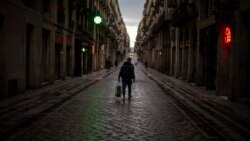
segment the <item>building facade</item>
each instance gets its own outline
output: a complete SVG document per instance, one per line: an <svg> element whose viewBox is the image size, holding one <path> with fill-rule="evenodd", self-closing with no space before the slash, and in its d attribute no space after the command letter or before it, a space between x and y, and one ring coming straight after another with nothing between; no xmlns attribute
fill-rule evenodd
<svg viewBox="0 0 250 141"><path fill-rule="evenodd" d="M150 67L155 69L167 75L180 79L189 83L193 83L200 86L204 86L206 89L215 90L217 95L227 96L230 100L245 103L249 102L249 76L247 72L249 71L249 18L250 3L246 0L171 0L147 0L144 7L143 18L140 23L138 31L137 40L135 46L140 59L144 62L148 62Z"/></svg>
<svg viewBox="0 0 250 141"><path fill-rule="evenodd" d="M29 0L18 1L12 0L5 0L0 2L0 97L11 96L23 92L28 89L34 89L55 81L65 79L68 77L79 76L105 68L105 58L128 47L128 35L121 17L117 0ZM110 13L119 13L111 19L118 24L107 26ZM93 19L96 15L100 15L104 21L99 25L94 24ZM113 33L119 33L121 38L119 41ZM125 43L118 47L119 42ZM117 46L110 43L117 43Z"/></svg>

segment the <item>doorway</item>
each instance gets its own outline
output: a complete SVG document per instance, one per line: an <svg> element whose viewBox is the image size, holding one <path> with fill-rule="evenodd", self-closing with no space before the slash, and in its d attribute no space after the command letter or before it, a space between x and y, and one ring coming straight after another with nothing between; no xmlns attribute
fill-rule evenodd
<svg viewBox="0 0 250 141"><path fill-rule="evenodd" d="M174 76L175 76L175 72L176 68L175 70L176 66L176 48L174 45L172 48L172 65L171 69L172 69L171 75Z"/></svg>
<svg viewBox="0 0 250 141"><path fill-rule="evenodd" d="M241 67L241 69L245 69L246 72L243 74L237 74L243 78L240 79L244 78L246 79L245 82L240 81L240 82L237 83L244 85L239 87L239 88L243 88L245 89L240 91L245 92L239 96L242 97L245 99L246 99L246 103L247 105L249 104L250 94L250 72L249 74L250 68L250 10L247 10L243 12L242 11L241 16L242 24L240 28L243 28L240 30L243 30L242 35L241 33L242 43L241 41L242 46L240 49L240 54L245 54L241 52L245 52L246 55L245 56L241 56L241 58L242 59L238 60L242 62ZM243 68L242 64L245 64L245 68ZM244 62L241 61L244 59Z"/></svg>
<svg viewBox="0 0 250 141"><path fill-rule="evenodd" d="M202 70L203 68L202 84L208 89L216 89L216 75L217 57L217 40L216 29L216 25L213 25L211 26L201 30L200 37L200 48L202 59Z"/></svg>
<svg viewBox="0 0 250 141"><path fill-rule="evenodd" d="M71 70L70 72L71 69L72 64L71 66L71 64L72 60L72 58L71 60L72 56L71 53L72 55L71 50L71 46L67 46L66 55L66 72L67 76L70 76Z"/></svg>
<svg viewBox="0 0 250 141"><path fill-rule="evenodd" d="M172 48L168 47L164 50L163 51L165 58L167 58L165 61L165 65L163 66L165 66L163 71L166 75L170 75L170 63L171 59L170 61L171 51L170 53L171 49Z"/></svg>
<svg viewBox="0 0 250 141"><path fill-rule="evenodd" d="M183 50L182 65L182 79L185 80L187 79L187 73L188 65L188 61L189 57L188 59L189 51L189 46L184 46Z"/></svg>
<svg viewBox="0 0 250 141"><path fill-rule="evenodd" d="M61 69L62 65L61 67L62 63L62 47L64 47L60 44L56 44L55 47L55 75L56 79L60 79L61 77Z"/></svg>
<svg viewBox="0 0 250 141"><path fill-rule="evenodd" d="M248 49L247 47L248 51L248 55L247 60L248 58L247 63L247 92L246 97L249 98L250 98L250 72L249 74L250 70L250 24L249 26L250 22L250 21L247 22L248 28L247 26L248 34L247 32L248 36L247 34L248 44Z"/></svg>
<svg viewBox="0 0 250 141"><path fill-rule="evenodd" d="M30 88L30 79L31 73L30 75L31 69L31 49L33 48L34 44L34 25L30 24L26 24L26 51L25 49L26 53L26 87L27 89Z"/></svg>
<svg viewBox="0 0 250 141"><path fill-rule="evenodd" d="M50 40L49 42L50 36L50 31L45 29L43 29L42 32L42 81L44 82L48 82L49 80L49 52Z"/></svg>
<svg viewBox="0 0 250 141"><path fill-rule="evenodd" d="M4 87L4 37L3 33L4 35L3 31L4 33L4 27L3 29L4 25L3 26L4 22L4 18L3 15L0 15L0 97L4 96L2 95L4 90L3 91Z"/></svg>
<svg viewBox="0 0 250 141"><path fill-rule="evenodd" d="M179 54L178 67L177 71L178 69L177 78L181 78L182 74L181 76L182 70L182 60L183 56L182 51L183 53L182 47L179 46L179 51L178 56Z"/></svg>
<svg viewBox="0 0 250 141"><path fill-rule="evenodd" d="M74 61L75 59L74 74L76 76L81 76L82 74L81 69L82 63L81 59L82 61L81 50L81 45L82 47L81 40L79 39L75 39L75 56L74 54L75 58Z"/></svg>

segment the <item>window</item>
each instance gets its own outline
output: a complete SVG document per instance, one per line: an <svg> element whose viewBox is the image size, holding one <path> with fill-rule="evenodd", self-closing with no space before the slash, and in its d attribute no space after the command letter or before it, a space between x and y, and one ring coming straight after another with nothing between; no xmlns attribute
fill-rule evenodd
<svg viewBox="0 0 250 141"><path fill-rule="evenodd" d="M74 27L73 12L76 8L75 3L72 1L68 1L68 7L69 5L68 10L68 27L73 29Z"/></svg>
<svg viewBox="0 0 250 141"><path fill-rule="evenodd" d="M33 4L33 0L24 0L24 4L29 7L32 8Z"/></svg>
<svg viewBox="0 0 250 141"><path fill-rule="evenodd" d="M63 1L64 0L58 0L58 12L57 19L58 23L63 24L65 24L65 7Z"/></svg>
<svg viewBox="0 0 250 141"><path fill-rule="evenodd" d="M43 0L43 12L45 13L49 13L49 15L51 10L49 9L51 9L50 0Z"/></svg>

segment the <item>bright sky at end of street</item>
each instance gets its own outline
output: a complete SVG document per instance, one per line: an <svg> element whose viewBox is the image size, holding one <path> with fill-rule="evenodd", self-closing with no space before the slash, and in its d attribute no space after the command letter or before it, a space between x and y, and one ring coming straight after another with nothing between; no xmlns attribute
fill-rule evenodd
<svg viewBox="0 0 250 141"><path fill-rule="evenodd" d="M142 18L142 14L144 6L145 0L118 0L121 12L122 17L125 23L127 30L128 33L130 37L130 47L134 47L135 39L137 34L137 30L139 23Z"/></svg>

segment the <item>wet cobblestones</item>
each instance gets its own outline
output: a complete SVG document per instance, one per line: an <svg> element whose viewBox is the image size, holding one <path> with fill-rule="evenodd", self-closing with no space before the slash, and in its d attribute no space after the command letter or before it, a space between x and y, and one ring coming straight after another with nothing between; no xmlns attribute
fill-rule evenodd
<svg viewBox="0 0 250 141"><path fill-rule="evenodd" d="M197 127L193 125L190 121L175 105L167 95L163 93L161 89L143 73L140 70L136 69L136 81L133 85L132 94L133 96L131 101L122 102L121 98L114 97L114 91L116 83L117 72L105 78L99 82L85 90L59 107L52 111L43 118L32 125L24 129L8 140L19 141L93 141L105 141L109 140L130 141L138 141L142 140L149 141L211 141L216 139L207 139Z"/></svg>

